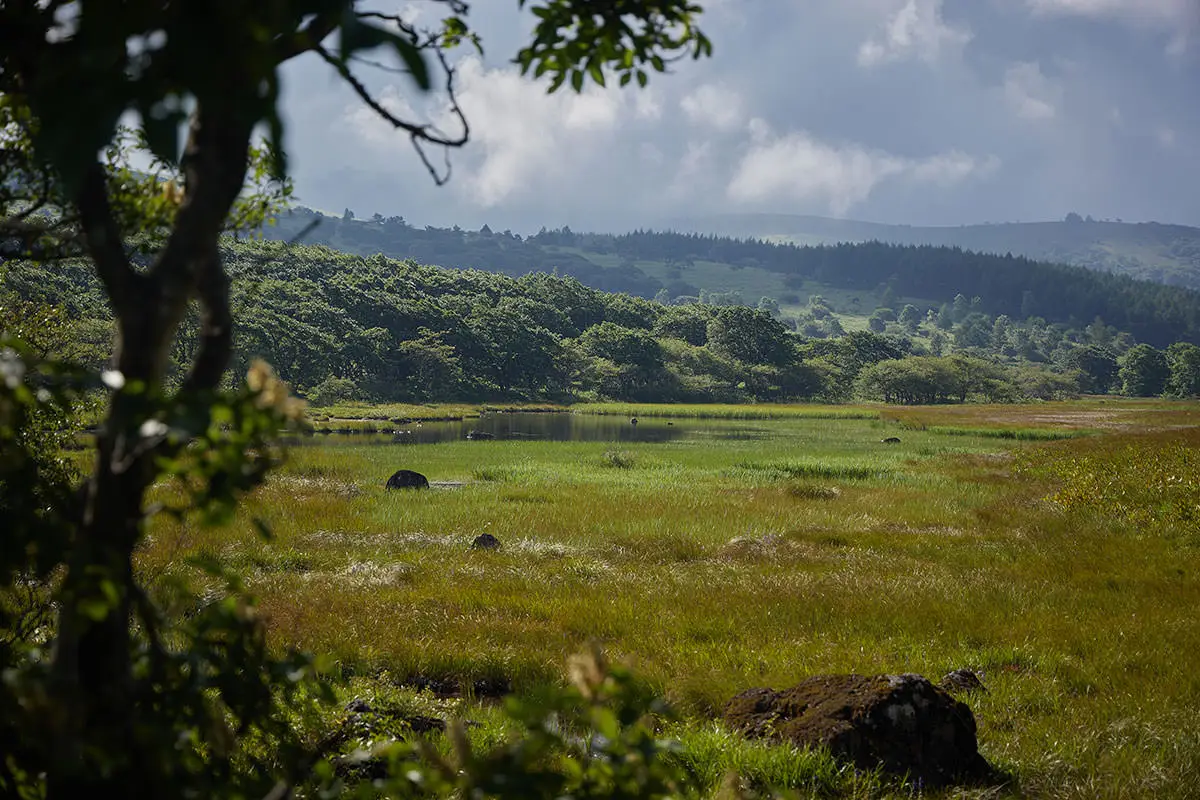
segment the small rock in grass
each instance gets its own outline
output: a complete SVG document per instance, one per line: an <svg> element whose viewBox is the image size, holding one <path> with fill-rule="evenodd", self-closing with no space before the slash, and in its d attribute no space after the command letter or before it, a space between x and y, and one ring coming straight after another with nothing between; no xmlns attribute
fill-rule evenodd
<svg viewBox="0 0 1200 800"><path fill-rule="evenodd" d="M499 549L501 545L499 540L494 536L488 533L484 533L476 537L472 543L471 549L495 550Z"/></svg>
<svg viewBox="0 0 1200 800"><path fill-rule="evenodd" d="M970 669L956 669L946 674L939 685L947 691L957 691L968 692L979 691L988 692L980 678L980 674Z"/></svg>
<svg viewBox="0 0 1200 800"><path fill-rule="evenodd" d="M371 712L373 710L369 704L364 700L360 698L355 698L345 705L345 711L356 714L367 713Z"/></svg>

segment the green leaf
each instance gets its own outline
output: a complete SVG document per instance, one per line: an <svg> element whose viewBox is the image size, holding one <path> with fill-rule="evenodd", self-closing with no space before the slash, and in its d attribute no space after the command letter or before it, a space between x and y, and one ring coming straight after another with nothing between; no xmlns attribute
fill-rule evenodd
<svg viewBox="0 0 1200 800"><path fill-rule="evenodd" d="M396 35L393 39L393 45L397 53L405 63L414 81L422 91L428 91L432 86L427 64L422 53L418 47L403 37Z"/></svg>
<svg viewBox="0 0 1200 800"><path fill-rule="evenodd" d="M572 72L571 80L573 89L578 93L582 90L584 79L584 73L580 70L577 69Z"/></svg>
<svg viewBox="0 0 1200 800"><path fill-rule="evenodd" d="M107 617L110 612L111 608L110 604L103 599L99 598L88 598L79 601L77 607L80 613L92 620L98 622L102 621Z"/></svg>
<svg viewBox="0 0 1200 800"><path fill-rule="evenodd" d="M352 7L348 6L341 28L341 54L343 61L358 50L368 50L384 45L390 45L404 63L417 86L423 91L428 91L431 87L431 78L422 51L406 37L378 26L365 22L352 12Z"/></svg>

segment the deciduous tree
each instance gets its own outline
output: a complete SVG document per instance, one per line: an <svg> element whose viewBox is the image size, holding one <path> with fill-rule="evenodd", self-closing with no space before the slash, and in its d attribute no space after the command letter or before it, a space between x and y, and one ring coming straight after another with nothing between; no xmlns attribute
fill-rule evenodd
<svg viewBox="0 0 1200 800"><path fill-rule="evenodd" d="M215 619L247 647L241 675L225 661L195 663L190 674L227 706L216 712L171 703L169 673L180 668L154 634L157 616L134 576L133 554L142 534L147 490L190 438L206 436L213 459L202 479L208 492L253 486L271 462L262 440L274 417L255 414L262 404L282 411L286 395L265 367L257 367L247 393L223 404L216 393L231 356L234 319L218 242L223 231L254 226L287 191L279 74L284 63L301 56L323 60L375 115L412 141L436 182L449 177L427 155L427 149L458 147L469 139L469 126L455 99L450 46L476 42L463 0L439 0L444 15L427 30L356 0L287 0L265 3L143 2L5 0L0 6L0 235L6 250L40 258L80 255L89 258L106 289L119 331L109 384L114 389L90 476L65 518L75 521L61 557L67 569L57 596L59 611L48 675L28 674L27 697L41 698L23 743L39 754L32 764L5 765L8 790L18 770L50 797L223 795L225 771L167 752L187 730L196 740L192 755L220 753L228 717L247 725L261 713L275 674L247 616ZM551 92L568 82L578 92L589 81L645 84L651 71L664 71L672 58L709 54L711 44L695 25L700 8L684 0L630 0L601 4L575 0L517 1L534 9L533 39L515 58L524 73L548 77ZM364 52L389 49L420 92L441 88L458 127L448 131L394 114L359 78ZM202 320L196 354L177 392L166 385L169 354L187 307L198 301ZM134 114L142 142L156 158L150 170L134 170L125 159L120 121ZM222 630L192 630L193 660L219 645ZM229 438L217 409L249 436ZM246 198L247 183L271 184L278 189ZM255 130L267 131L267 147L256 156ZM271 766L255 764L259 781L272 779ZM242 468L244 448L263 457ZM12 437L5 439L5 459L14 454ZM139 635L151 639L150 650L139 649ZM199 680L211 668L213 685ZM254 688L243 696L229 687Z"/></svg>

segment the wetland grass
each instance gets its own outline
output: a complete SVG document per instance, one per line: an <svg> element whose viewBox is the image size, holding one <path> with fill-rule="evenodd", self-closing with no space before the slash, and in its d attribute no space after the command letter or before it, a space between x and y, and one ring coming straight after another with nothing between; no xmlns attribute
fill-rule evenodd
<svg viewBox="0 0 1200 800"><path fill-rule="evenodd" d="M685 436L668 442L452 442L399 449L346 441L292 450L287 464L245 503L230 526L204 530L156 520L138 566L146 575L179 570L184 555L206 551L240 570L259 599L275 641L332 655L356 691L394 692L414 703L434 702L405 686L424 675L468 686L502 677L519 694L562 679L566 657L597 640L673 702L684 718L671 731L684 745L682 757L716 793L722 775L734 766L758 783L792 787L805 796L909 796L917 791L851 773L821 755L742 742L713 722L726 699L749 686L785 687L815 672L920 672L934 679L960 666L981 670L989 692L971 696L983 754L1012 778L1008 787L944 791L951 796L1188 797L1200 783L1200 688L1194 657L1200 650L1200 556L1194 531L1200 433L1180 425L1200 417L1185 404L1077 404L886 411L881 419L785 417L728 416L731 431L768 430L756 437ZM398 467L416 468L434 481L463 481L461 489L386 493L382 481ZM996 437L979 429L1022 430L1022 412L1040 432L1096 430L1097 415L1115 413L1121 422L1083 438ZM455 709L482 722L472 737L502 737L494 712L468 690ZM502 541L498 552L471 551L470 541L485 531ZM878 441L911 414L926 425L900 431L901 444ZM256 516L269 522L275 537L266 544L253 533Z"/></svg>

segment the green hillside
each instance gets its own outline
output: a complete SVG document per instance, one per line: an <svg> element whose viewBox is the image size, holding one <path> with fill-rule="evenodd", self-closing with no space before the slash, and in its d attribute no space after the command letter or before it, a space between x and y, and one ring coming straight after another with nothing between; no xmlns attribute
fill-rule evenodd
<svg viewBox="0 0 1200 800"><path fill-rule="evenodd" d="M1200 292L1119 275L1021 257L992 255L946 246L883 244L877 241L854 244L806 246L707 235L637 231L623 235L577 233L565 228L522 237L507 231L417 228L398 217L366 220L332 217L301 208L287 213L266 234L271 238L302 241L364 256L379 255L454 268L477 269L513 276L542 272L575 278L587 286L607 292L621 292L675 304L701 300L718 305L767 303L784 311L804 307L811 295L822 295L837 313L848 316L842 328L858 329L878 306L900 311L908 303L924 316L961 297L973 302L973 311L1020 320L1034 318L1079 330L1097 320L1155 346L1200 339ZM829 221L831 232L848 235L856 223Z"/></svg>
<svg viewBox="0 0 1200 800"><path fill-rule="evenodd" d="M673 220L669 226L676 230L808 245L877 241L896 244L949 246L987 253L1020 255L1037 260L1065 263L1172 285L1200 288L1200 228L1154 223L1128 223L1077 218L1056 222L987 224L952 227L912 227L799 215L747 214Z"/></svg>

